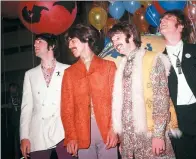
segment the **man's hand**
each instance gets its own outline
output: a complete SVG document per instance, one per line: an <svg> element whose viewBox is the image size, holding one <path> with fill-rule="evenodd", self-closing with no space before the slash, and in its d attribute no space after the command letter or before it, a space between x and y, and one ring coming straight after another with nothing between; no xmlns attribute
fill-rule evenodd
<svg viewBox="0 0 196 159"><path fill-rule="evenodd" d="M71 154L73 154L71 155L77 157L78 145L77 141L76 140L72 140L68 142L67 147L67 152Z"/></svg>
<svg viewBox="0 0 196 159"><path fill-rule="evenodd" d="M118 136L115 132L114 134L114 131L111 129L108 133L106 147L106 149L108 149L112 148L116 146L118 141Z"/></svg>
<svg viewBox="0 0 196 159"><path fill-rule="evenodd" d="M22 139L21 142L21 147L20 148L22 152L22 156L23 155L25 159L27 159L28 156L29 158L30 149L31 145L29 139Z"/></svg>
<svg viewBox="0 0 196 159"><path fill-rule="evenodd" d="M158 156L162 154L163 152L164 154L165 148L165 141L162 139L157 138L153 138L152 141L152 149L153 153L156 157L157 154Z"/></svg>

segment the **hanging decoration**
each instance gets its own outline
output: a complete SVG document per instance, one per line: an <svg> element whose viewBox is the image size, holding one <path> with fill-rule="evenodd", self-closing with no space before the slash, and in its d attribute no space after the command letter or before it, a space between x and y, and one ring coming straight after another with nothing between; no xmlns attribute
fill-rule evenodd
<svg viewBox="0 0 196 159"><path fill-rule="evenodd" d="M117 21L116 20L112 18L108 18L105 26L104 27L104 33L107 34L108 30L112 28L115 23L116 25Z"/></svg>
<svg viewBox="0 0 196 159"><path fill-rule="evenodd" d="M153 2L152 6L153 5L159 13L161 15L165 13L167 11L163 9L160 5L158 1L153 1L152 4Z"/></svg>
<svg viewBox="0 0 196 159"><path fill-rule="evenodd" d="M158 27L160 23L160 15L156 9L152 4L151 6L147 7L145 15L145 19L146 19L148 23L154 27Z"/></svg>
<svg viewBox="0 0 196 159"><path fill-rule="evenodd" d="M105 25L107 21L108 15L107 17L107 13L103 8L99 7L95 7L91 9L89 13L89 20L90 24L98 30L100 31Z"/></svg>
<svg viewBox="0 0 196 159"><path fill-rule="evenodd" d="M189 30L191 30L190 41L192 43L196 44L196 3L192 1L188 1L186 7L185 6L184 12L187 17L190 21L191 27L193 27Z"/></svg>
<svg viewBox="0 0 196 159"><path fill-rule="evenodd" d="M143 4L143 7L147 7L146 8L151 5L152 5L152 1L145 0L147 1L139 1L142 6Z"/></svg>
<svg viewBox="0 0 196 159"><path fill-rule="evenodd" d="M137 27L138 31L141 31L139 32L144 34L148 32L149 25L145 18L145 16L146 8L144 7L142 7L138 9L133 15L133 22Z"/></svg>
<svg viewBox="0 0 196 159"><path fill-rule="evenodd" d="M123 1L123 4L125 8L129 13L134 14L136 10L140 8L141 6L140 2L138 1Z"/></svg>
<svg viewBox="0 0 196 159"><path fill-rule="evenodd" d="M186 5L186 1L162 1L160 0L158 1L160 5L163 9L167 11L176 9L183 10L184 9Z"/></svg>
<svg viewBox="0 0 196 159"><path fill-rule="evenodd" d="M110 3L109 8L109 14L115 19L119 20L123 15L125 11L125 9L123 3L119 1L114 1L116 2Z"/></svg>
<svg viewBox="0 0 196 159"><path fill-rule="evenodd" d="M19 17L22 22L28 29L34 33L38 34L43 33L51 33L56 35L60 34L64 32L71 26L75 19L77 11L77 7L76 2L68 1L21 1L19 5Z"/></svg>

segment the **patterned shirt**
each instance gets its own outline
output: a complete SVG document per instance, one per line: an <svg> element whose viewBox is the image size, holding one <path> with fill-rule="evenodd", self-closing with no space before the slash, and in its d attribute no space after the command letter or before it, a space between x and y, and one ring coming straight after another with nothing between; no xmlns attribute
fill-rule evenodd
<svg viewBox="0 0 196 159"><path fill-rule="evenodd" d="M44 78L46 82L47 87L49 87L50 82L52 78L53 73L56 66L56 59L53 59L52 62L51 67L50 65L47 69L44 65L43 67L43 62L41 62L41 66L44 77Z"/></svg>

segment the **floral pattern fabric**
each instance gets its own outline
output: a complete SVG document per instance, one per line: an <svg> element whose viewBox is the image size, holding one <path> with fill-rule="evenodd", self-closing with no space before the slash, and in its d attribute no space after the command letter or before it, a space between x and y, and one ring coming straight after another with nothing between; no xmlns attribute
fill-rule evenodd
<svg viewBox="0 0 196 159"><path fill-rule="evenodd" d="M121 140L121 144L122 152L121 150L122 159L133 159L134 157L137 159L173 159L175 158L173 150L171 146L171 143L168 135L165 135L165 130L167 118L169 104L167 103L169 100L167 81L167 78L164 71L164 65L158 57L156 64L153 68L151 73L151 77L153 88L153 113L154 127L155 125L154 131L152 135L142 134L136 134L134 130L133 118L132 109L133 111L132 92L131 88L132 82L132 73L134 56L132 60L128 60L126 64L124 69L123 82L123 92L124 96L123 100L122 119L122 129ZM164 138L166 145L166 149L165 153L164 153L159 156L154 156L152 150L152 137L160 138Z"/></svg>
<svg viewBox="0 0 196 159"><path fill-rule="evenodd" d="M47 87L49 87L50 82L52 78L53 73L56 65L56 61L55 58L52 62L52 63L51 67L47 68L43 66L43 63L41 63L42 73L43 71L44 78L46 82Z"/></svg>

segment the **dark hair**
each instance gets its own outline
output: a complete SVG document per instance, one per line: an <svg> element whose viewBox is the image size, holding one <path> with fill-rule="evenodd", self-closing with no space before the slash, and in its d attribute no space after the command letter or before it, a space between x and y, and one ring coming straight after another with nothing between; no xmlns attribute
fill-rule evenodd
<svg viewBox="0 0 196 159"><path fill-rule="evenodd" d="M58 55L58 50L57 52L58 48L57 36L53 34L47 33L41 33L43 34L38 34L35 36L35 40L39 39L39 38L46 41L48 43L48 47L47 47L49 51L50 46L51 47L54 49L52 49L54 53L54 57L57 57Z"/></svg>
<svg viewBox="0 0 196 159"><path fill-rule="evenodd" d="M82 24L78 24L75 26L70 28L68 32L65 35L65 40L68 44L69 39L76 38L77 38L83 43L89 42L88 43L88 44L90 48L94 53L98 53L99 50L97 44L96 45L98 38L98 34L95 29L89 26Z"/></svg>
<svg viewBox="0 0 196 159"><path fill-rule="evenodd" d="M177 23L176 28L179 24L180 25L184 26L182 30L181 36L182 40L188 41L190 34L190 29L191 25L190 27L190 22L186 16L184 15L183 11L179 10L170 10L172 11L168 11L163 14L161 18L161 19L165 17L167 15L175 16L177 19Z"/></svg>
<svg viewBox="0 0 196 159"><path fill-rule="evenodd" d="M138 32L135 25L133 24L129 24L128 22L124 21L125 22L120 22L114 25L113 26L108 32L108 35L110 39L114 36L115 33L120 32L124 33L126 35L126 39L125 39L127 43L129 43L129 39L132 35L133 36L133 40L136 46L139 47L140 47L142 42L141 43L141 39L140 32Z"/></svg>

